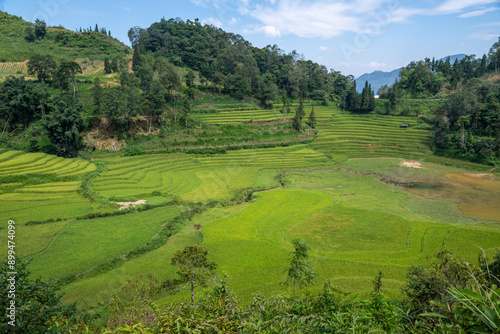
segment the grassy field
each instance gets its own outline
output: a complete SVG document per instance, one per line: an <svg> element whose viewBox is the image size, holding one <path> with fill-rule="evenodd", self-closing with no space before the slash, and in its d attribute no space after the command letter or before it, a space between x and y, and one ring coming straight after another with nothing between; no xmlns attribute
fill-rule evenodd
<svg viewBox="0 0 500 334"><path fill-rule="evenodd" d="M367 295L372 287L371 281L380 269L385 273L385 287L390 295L397 296L404 281L407 268L411 265L425 263L442 248L452 249L458 256L473 260L477 257L479 244L491 255L500 240L500 231L479 227L464 227L437 223L413 221L391 214L370 210L357 209L340 204L331 204L334 198L313 192L300 190L278 190L260 194L256 201L236 215L208 224L204 230L204 243L220 266L232 279L231 284L245 297L249 297L257 286L265 295L280 292L279 282L284 279L283 272L287 263L287 256L291 250L290 241L298 236L313 249L312 267L318 272L320 282L329 280L334 287L345 293L359 293Z"/></svg>
<svg viewBox="0 0 500 334"><path fill-rule="evenodd" d="M280 283L283 279L292 240L299 237L312 248L311 265L318 274L318 284L310 289L320 289L324 281L329 280L334 288L344 293L368 295L372 287L372 281L380 269L384 274L384 288L390 296L398 297L409 266L429 263L439 250L447 249L475 264L481 246L490 257L500 245L500 223L469 216L457 210L458 200L452 198L419 196L398 185L410 182L430 183L446 179L447 175L487 169L483 166L432 156L428 148L431 131L415 129L416 118L391 116L349 114L330 107L314 106L318 117L316 140L312 143L269 148L228 150L223 154L156 153L136 156L99 152L92 154L90 162L77 159L63 159L43 154L0 150L1 203L0 216L4 225L9 218L18 221L17 238L19 256L32 258L31 270L35 276L70 279L63 289L66 301L79 301L81 306L108 300L127 280L152 272L162 280L175 277L175 268L169 264L173 253L189 244L203 243L219 266L218 273L229 274L231 287L244 299L259 291L267 295L288 292ZM180 200L171 205L114 216L89 219L76 219L91 213L111 213L118 208L109 204L93 203L78 190L86 177L91 191L112 202L145 199L149 205L165 205L174 198ZM164 226L197 202L207 203L218 200L202 213L182 222L163 244L130 258L126 255L153 241ZM212 130L230 138L234 133L249 134L256 129L244 126L223 125L234 122L229 109L213 113L198 113L195 117L215 116L213 128L191 131L193 141L205 131L207 139ZM249 201L234 206L229 200L241 198L241 189L254 191ZM248 122L256 110L238 110L239 123ZM260 111L277 120L285 116L275 107L274 111ZM263 134L269 124L252 124ZM49 219L58 221L24 225L28 221L44 221ZM419 168L407 167L404 162L420 163ZM401 130L400 123L410 123L410 128ZM164 301L186 297L166 297ZM199 141L201 146L215 143ZM306 103L306 115L311 106ZM158 146L163 138L157 137Z"/></svg>
<svg viewBox="0 0 500 334"><path fill-rule="evenodd" d="M291 105L290 114L283 113L283 109L282 105L275 105L273 109L268 110L256 109L241 109L217 110L211 113L195 114L196 118L203 122L211 124L238 124L252 122L258 122L275 121L285 119L293 119L297 105L297 103ZM333 114L339 111L336 107L314 106L315 115L318 120L326 120L331 118ZM312 109L312 105L305 103L304 108L306 113L306 117L308 117Z"/></svg>
<svg viewBox="0 0 500 334"><path fill-rule="evenodd" d="M252 187L258 184L266 187L266 173L261 171L267 169L322 166L330 162L323 154L314 151L303 145L297 145L292 147L233 151L222 154L205 157L182 154L160 154L143 156L140 160L136 157L112 157L95 159L106 164L109 168L94 180L94 188L105 196L135 196L155 192L164 192L176 195L190 201L203 201L227 197L232 190Z"/></svg>
<svg viewBox="0 0 500 334"><path fill-rule="evenodd" d="M336 113L331 121L319 123L317 127L319 131L319 137L311 146L336 160L342 160L359 157L403 157L409 159L421 159L431 154L429 147L430 143L431 131L415 129L416 118L391 116L354 114L350 113ZM405 129L400 127L403 122L409 124L409 128Z"/></svg>
<svg viewBox="0 0 500 334"><path fill-rule="evenodd" d="M95 164L79 159L66 159L42 153L25 153L18 151L5 151L0 152L0 179L2 183L0 190L0 220L5 221L14 217L20 223L36 220L36 221L59 218L68 218L85 215L100 209L90 205L89 201L76 193L81 182L80 177L84 174L96 170Z"/></svg>

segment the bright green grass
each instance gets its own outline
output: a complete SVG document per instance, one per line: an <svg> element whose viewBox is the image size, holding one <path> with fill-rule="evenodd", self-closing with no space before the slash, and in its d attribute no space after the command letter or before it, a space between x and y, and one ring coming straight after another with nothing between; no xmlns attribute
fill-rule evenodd
<svg viewBox="0 0 500 334"><path fill-rule="evenodd" d="M43 221L52 218L72 218L85 215L93 212L109 210L111 208L98 208L91 205L88 199L84 199L75 192L57 192L55 193L8 193L0 194L0 218L1 226L6 226L7 220L12 219L18 223L23 224L29 221Z"/></svg>
<svg viewBox="0 0 500 334"><path fill-rule="evenodd" d="M16 252L19 257L29 257L45 250L59 233L69 226L69 221L62 221L58 222L44 224L28 226L16 224Z"/></svg>
<svg viewBox="0 0 500 334"><path fill-rule="evenodd" d="M169 193L179 196L188 201L201 202L208 200L228 198L233 190L245 188L260 187L275 183L272 179L275 168L289 168L323 166L329 163L329 159L323 154L310 149L304 145L298 145L291 147L279 147L275 148L229 151L225 154L214 155L206 157L197 157L184 154L161 154L136 157L126 157L120 158L114 157L98 159L107 165L108 169L93 181L94 189L106 196L122 196L146 194L156 191Z"/></svg>
<svg viewBox="0 0 500 334"><path fill-rule="evenodd" d="M288 171L285 180L287 187L258 193L252 202L229 208L213 208L198 216L177 235L173 236L163 247L126 263L108 272L71 283L64 288L68 301L80 300L86 305L109 298L128 279L152 272L164 279L174 277L175 269L169 264L173 252L195 242L202 242L210 250L210 257L219 264L219 272L230 275L230 285L241 298L249 298L256 290L268 295L287 291L279 284L284 278L283 271L286 267L288 255L292 250L289 242L298 236L311 246L311 265L318 274L318 284L311 289L320 289L324 280L330 280L333 286L346 293L359 293L366 297L372 289L372 280L380 269L384 274L384 287L391 296L399 296L409 266L428 263L438 251L445 248L474 263L479 253L478 245L484 248L489 256L493 255L495 247L500 245L500 230L488 227L499 226L461 214L453 201L440 199L432 200L407 193L400 187L380 182L376 176L351 174L341 170L332 170L329 164L317 167L324 170ZM374 171L396 178L434 177L458 170L424 162L425 169L418 170L400 166L401 159L357 159L342 163L341 167L359 172ZM267 159L268 150L262 150L263 157L250 151L236 151L229 161L239 161L233 167L243 173L248 168L239 164L254 163L256 159ZM276 184L275 170L253 167L257 172L257 183ZM228 163L222 156L198 158L201 167L208 163L218 166ZM301 155L313 152L304 147L297 147L290 151L282 150L281 157L295 153ZM216 171L220 175L225 175L224 169L201 169L209 173ZM194 229L192 225L202 224L201 232ZM181 295L164 299L166 300L189 297ZM281 155L274 152L271 158L276 159ZM221 184L232 183L219 178Z"/></svg>
<svg viewBox="0 0 500 334"><path fill-rule="evenodd" d="M225 110L215 113L196 114L193 116L206 123L221 124L236 124L254 121L269 121L278 120L286 118L292 118L294 114L288 114L290 115L283 114L276 110L247 110L243 111L237 110Z"/></svg>
<svg viewBox="0 0 500 334"><path fill-rule="evenodd" d="M10 176L28 174L53 174L59 176L69 176L81 174L94 170L95 170L95 165L87 161L76 159L66 159L42 153L24 153L17 151L11 151L0 155L0 176Z"/></svg>
<svg viewBox="0 0 500 334"><path fill-rule="evenodd" d="M441 198L430 199L406 192L402 187L380 181L377 175L355 175L339 170L319 170L306 173L288 173L286 178L287 184L294 188L310 190L325 193L331 195L336 203L343 204L353 208L366 209L393 214L413 220L440 222L450 224L473 225L482 225L486 224L498 226L498 224L465 215L457 209L457 201ZM417 169L399 166L400 159L359 159L343 163L341 167L352 167L359 170L370 169L370 161L374 172L383 172L397 180L415 181L420 180L425 182L446 173L447 167L431 164L423 164L429 168L436 168L436 170L424 169ZM363 163L362 167L356 168L354 164ZM455 168L448 171L455 172Z"/></svg>
<svg viewBox="0 0 500 334"><path fill-rule="evenodd" d="M31 269L33 275L44 277L62 278L84 272L124 254L149 241L164 223L176 216L179 212L178 207L168 206L137 213L133 213L125 215L87 220L76 220L59 233L48 249L32 258Z"/></svg>
<svg viewBox="0 0 500 334"><path fill-rule="evenodd" d="M318 272L320 281L329 280L344 292L369 294L371 282L379 269L383 270L386 278L384 286L392 296L397 295L404 282L407 266L425 262L444 246L472 261L477 259L478 249L473 245L480 245L491 253L500 242L500 230L475 227L465 227L426 222L409 221L399 216L371 210L356 209L340 205L324 206L319 204L311 205L312 197L319 197L318 193L294 190L288 191L279 190L260 193L258 200L236 215L208 224L205 230L204 245L210 250L212 258L219 263L222 270L230 275L233 287L246 298L258 287L262 292L271 294L280 291L279 283L284 277L282 271L286 268L287 255L291 250L290 241L298 236L312 247L311 265ZM486 240L483 235L489 230L491 234Z"/></svg>
<svg viewBox="0 0 500 334"><path fill-rule="evenodd" d="M362 115L347 113L336 113L330 121L320 121L317 126L319 133L317 140L311 146L338 161L344 160L348 158L363 157L402 157L414 159L422 159L430 154L430 131L414 129L416 118L374 115ZM400 129L401 123L407 123L411 126L407 129Z"/></svg>
<svg viewBox="0 0 500 334"><path fill-rule="evenodd" d="M88 214L93 212L97 209L92 207L89 200L83 198L76 192L81 182L76 179L83 174L95 170L95 164L79 159L67 159L42 153L26 153L19 151L8 151L0 153L0 176L20 182L9 182L4 185L6 190L0 194L0 219L2 226L10 219L15 220L19 225L31 221L42 221L53 218L71 218ZM56 182L50 182L44 181L44 177L50 179L51 176L70 178L76 181ZM96 210L102 211L104 209L100 208Z"/></svg>
<svg viewBox="0 0 500 334"><path fill-rule="evenodd" d="M192 226L198 224L204 226L208 223L237 213L248 205L246 202L244 205L224 208L215 208L194 217L189 225L186 225L181 232L170 237L165 245L151 252L142 255L125 263L122 265L109 271L93 277L87 277L81 280L76 281L63 287L64 296L65 300L70 302L79 301L79 307L106 301L110 299L113 293L119 292L122 286L126 283L128 279L137 279L142 275L146 275L152 273L162 281L176 276L176 267L171 265L171 260L173 253L187 245L191 245L202 241L202 237L199 231Z"/></svg>
<svg viewBox="0 0 500 334"><path fill-rule="evenodd" d="M201 121L206 123L221 124L237 124L254 121L273 121L283 119L293 119L297 105L297 103L291 107L291 112L288 114L281 112L282 108L282 105L275 105L275 108L271 110L264 110L260 109L254 110L222 110L216 113L195 114L195 117ZM338 110L338 108L332 106L328 107L324 106L315 106L314 109L317 120L329 120ZM306 119L312 110L312 106L305 105Z"/></svg>
<svg viewBox="0 0 500 334"><path fill-rule="evenodd" d="M29 193L56 193L71 192L75 192L80 184L80 181L75 181L71 182L65 182L47 183L38 185L26 186L22 188L17 190L18 192Z"/></svg>

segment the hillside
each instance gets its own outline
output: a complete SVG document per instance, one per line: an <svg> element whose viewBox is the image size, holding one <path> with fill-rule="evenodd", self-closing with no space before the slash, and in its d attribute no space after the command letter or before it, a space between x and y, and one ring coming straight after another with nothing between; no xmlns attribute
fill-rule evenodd
<svg viewBox="0 0 500 334"><path fill-rule="evenodd" d="M27 29L34 29L35 23L28 22L19 17L0 11L0 57L0 62L21 62L27 60L36 53L43 54L49 53L53 55L58 59L66 59L89 58L104 60L104 57L124 56L129 53L129 47L112 37L99 32L74 32L61 27L46 27L46 33L43 38L37 38L31 42L26 37L26 33Z"/></svg>

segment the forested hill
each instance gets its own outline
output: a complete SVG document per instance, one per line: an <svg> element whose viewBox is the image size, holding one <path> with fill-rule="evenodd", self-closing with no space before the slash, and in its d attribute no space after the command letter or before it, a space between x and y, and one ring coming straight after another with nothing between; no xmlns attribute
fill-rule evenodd
<svg viewBox="0 0 500 334"><path fill-rule="evenodd" d="M18 62L27 60L35 54L52 54L56 59L65 58L75 60L76 58L93 57L100 59L104 59L104 57L124 56L130 52L130 48L116 39L112 37L111 32L90 22L88 27L82 28L77 32L68 30L60 26L56 27L47 27L44 21L38 20L34 23L28 22L19 17L0 11L0 62Z"/></svg>
<svg viewBox="0 0 500 334"><path fill-rule="evenodd" d="M203 25L197 20L185 22L173 19L167 20L163 19L146 29L136 27L129 29L129 36L132 44L136 51L136 61L138 55L145 56L150 53L165 56L173 65L189 67L199 72L201 79L206 80L225 87L227 92L237 97L250 95L256 97L265 105L277 95L296 98L300 96L317 100L329 101L340 101L351 83L348 77L342 75L337 71L329 70L324 66L303 58L294 51L287 53L276 45L259 48L253 46L240 35L230 33L210 25Z"/></svg>

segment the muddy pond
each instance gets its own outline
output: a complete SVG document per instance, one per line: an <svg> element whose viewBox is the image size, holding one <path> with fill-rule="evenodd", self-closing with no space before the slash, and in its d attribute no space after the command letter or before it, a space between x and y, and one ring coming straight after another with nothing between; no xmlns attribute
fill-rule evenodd
<svg viewBox="0 0 500 334"><path fill-rule="evenodd" d="M496 221L500 221L500 181L495 179L489 174L447 174L446 178L430 183L414 183L404 189L412 193L430 198L446 198L454 200L458 202L458 209L465 214L484 219Z"/></svg>

